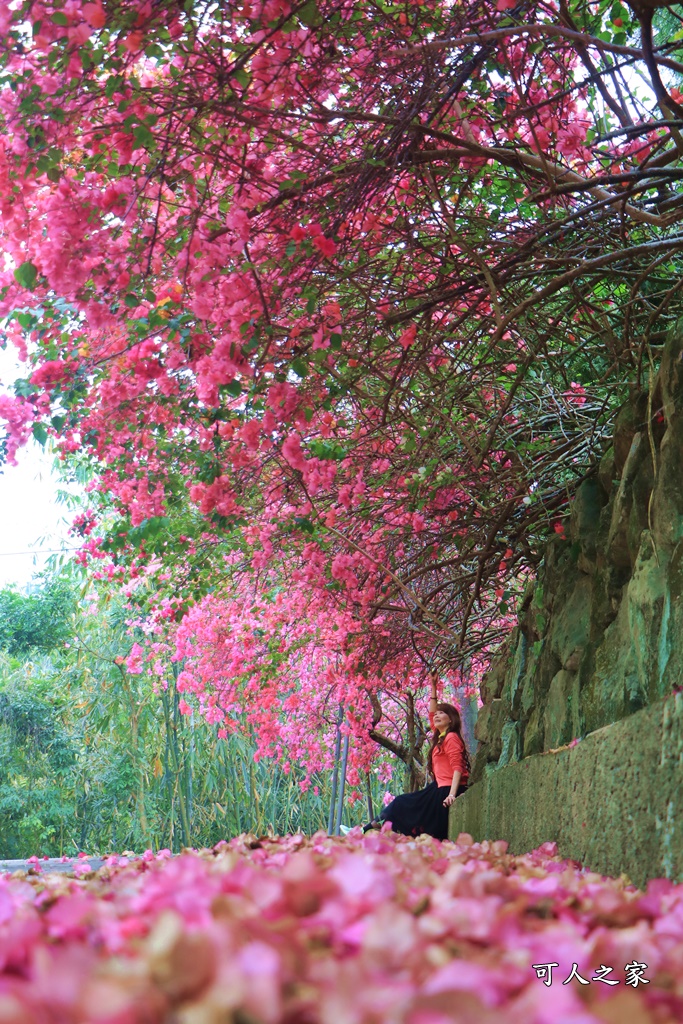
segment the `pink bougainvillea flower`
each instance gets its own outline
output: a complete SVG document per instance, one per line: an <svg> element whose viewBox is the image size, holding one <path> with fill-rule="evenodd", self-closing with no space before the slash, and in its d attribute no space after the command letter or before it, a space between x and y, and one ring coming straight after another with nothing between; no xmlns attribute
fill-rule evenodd
<svg viewBox="0 0 683 1024"><path fill-rule="evenodd" d="M246 1019L265 1024L356 1022L410 1024L609 1024L620 1020L649 1024L681 1024L683 995L676 982L683 956L683 886L659 879L644 894L622 879L606 879L561 859L551 842L525 856L510 856L504 843L475 843L463 833L454 844L355 829L343 839L297 835L272 840L243 835L212 849L171 858L169 852L148 850L138 859L111 856L99 872L66 875L0 876L0 1019L6 1024L158 1024Z"/></svg>

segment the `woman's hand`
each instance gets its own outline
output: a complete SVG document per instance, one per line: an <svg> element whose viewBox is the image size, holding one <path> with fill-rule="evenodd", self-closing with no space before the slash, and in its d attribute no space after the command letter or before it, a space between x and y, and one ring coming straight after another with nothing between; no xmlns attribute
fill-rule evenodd
<svg viewBox="0 0 683 1024"><path fill-rule="evenodd" d="M450 794L444 799L443 803L444 807L449 808L454 802L456 798L454 794Z"/></svg>

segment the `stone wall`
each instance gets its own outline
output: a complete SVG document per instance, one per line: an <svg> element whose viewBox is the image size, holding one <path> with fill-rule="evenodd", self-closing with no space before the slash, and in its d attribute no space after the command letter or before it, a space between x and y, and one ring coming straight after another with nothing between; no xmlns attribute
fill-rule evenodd
<svg viewBox="0 0 683 1024"><path fill-rule="evenodd" d="M559 853L597 872L616 876L625 873L634 884L642 887L650 878L665 877L683 883L683 693L678 693L618 722L596 731L574 747L529 757L516 764L484 772L484 778L455 801L450 813L450 837L455 839L460 832L470 833L475 840L507 839L512 853L525 853L547 841L557 841Z"/></svg>
<svg viewBox="0 0 683 1024"><path fill-rule="evenodd" d="M538 577L525 595L519 615L519 623L481 684L482 701L475 732L479 744L473 770L473 781L483 778L492 765L503 767L540 752L554 749L628 716L666 696L683 683L683 397L683 338L668 341L650 394L635 393L616 419L613 445L601 461L597 474L581 483L573 502L567 539L554 538L549 544Z"/></svg>

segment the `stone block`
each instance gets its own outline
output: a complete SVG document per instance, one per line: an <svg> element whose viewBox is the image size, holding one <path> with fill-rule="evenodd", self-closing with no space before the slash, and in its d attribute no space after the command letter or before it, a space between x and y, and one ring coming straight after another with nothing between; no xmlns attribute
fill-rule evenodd
<svg viewBox="0 0 683 1024"><path fill-rule="evenodd" d="M545 730L543 709L538 706L534 706L528 721L525 726L523 740L523 755L525 758L534 754L540 753L544 748L544 738Z"/></svg>
<svg viewBox="0 0 683 1024"><path fill-rule="evenodd" d="M571 653L563 662L563 669L570 672L577 672L581 664L584 652L584 648L576 647Z"/></svg>
<svg viewBox="0 0 683 1024"><path fill-rule="evenodd" d="M507 676L511 658L511 651L516 644L517 630L515 629L501 648L499 654L494 658L489 671L484 674L480 687L481 700L486 704L495 699L499 699Z"/></svg>
<svg viewBox="0 0 683 1024"><path fill-rule="evenodd" d="M651 475L651 463L647 436L638 431L633 437L630 449L624 465L618 489L614 499L607 543L606 557L609 563L616 567L631 568L633 561L633 550L629 543L632 538L634 526L631 520L632 507L634 499L634 488L639 495L643 488L638 482L649 472ZM642 510L638 509L637 516L642 519ZM650 470L644 465L650 461ZM647 508L644 514L647 522Z"/></svg>
<svg viewBox="0 0 683 1024"><path fill-rule="evenodd" d="M505 719L503 703L500 699L495 699L480 708L474 730L475 739L480 743L487 743L490 748L490 760L497 761L501 751L501 734Z"/></svg>
<svg viewBox="0 0 683 1024"><path fill-rule="evenodd" d="M627 585L631 575L630 567L617 569L605 562L599 567L593 580L593 586L591 610L590 639L591 644L596 645L600 643L606 629L616 618Z"/></svg>
<svg viewBox="0 0 683 1024"><path fill-rule="evenodd" d="M501 753L497 763L499 767L512 763L518 762L521 757L521 727L520 723L507 721L503 726L501 733Z"/></svg>
<svg viewBox="0 0 683 1024"><path fill-rule="evenodd" d="M613 441L613 451L616 476L621 476L631 448L634 437L644 427L647 408L647 393L634 394L620 410L616 417Z"/></svg>
<svg viewBox="0 0 683 1024"><path fill-rule="evenodd" d="M627 711L625 695L626 679L635 674L632 649L626 640L629 634L629 622L628 605L625 599L619 607L617 616L604 632L601 642L596 645L593 658L593 671L589 679L585 681L581 694L581 715L586 733L623 718Z"/></svg>
<svg viewBox="0 0 683 1024"><path fill-rule="evenodd" d="M579 715L579 680L575 672L561 670L552 680L548 694L544 715L544 749L557 748L578 737L580 732Z"/></svg>
<svg viewBox="0 0 683 1024"><path fill-rule="evenodd" d="M491 703L482 705L479 710L474 730L475 739L480 743L484 743L488 742L489 725L491 717Z"/></svg>
<svg viewBox="0 0 683 1024"><path fill-rule="evenodd" d="M561 666L576 652L581 653L588 642L590 631L590 618L593 586L591 578L581 573L577 577L573 587L565 603L559 608L556 602L555 613L548 634L548 641Z"/></svg>
<svg viewBox="0 0 683 1024"><path fill-rule="evenodd" d="M598 479L604 491L607 495L611 494L614 484L618 482L618 474L616 469L615 458L613 449L610 449L602 458L599 464L598 473Z"/></svg>
<svg viewBox="0 0 683 1024"><path fill-rule="evenodd" d="M680 640L683 636L683 601L676 600L670 590L670 600L665 603L662 616L662 627L660 637L657 689L656 698L661 698L672 692L676 688L680 687L683 680L683 644ZM650 692L654 695L654 686Z"/></svg>
<svg viewBox="0 0 683 1024"><path fill-rule="evenodd" d="M671 423L678 410L683 409L683 332L679 326L679 330L672 333L667 342L663 351L660 366L658 386L661 396L661 402L667 423Z"/></svg>
<svg viewBox="0 0 683 1024"><path fill-rule="evenodd" d="M683 464L683 408L677 408L672 414L659 451L657 481L652 498L650 514L654 538L658 549L667 549L670 553L683 536L683 475L681 471Z"/></svg>
<svg viewBox="0 0 683 1024"><path fill-rule="evenodd" d="M671 610L668 580L669 558L664 551L656 552L651 542L650 535L645 532L632 578L628 586L625 599L629 615L629 635L623 638L623 642L632 648L636 678L627 690L628 710L636 710L659 696L659 682L664 670L669 647L673 639L669 634L668 625Z"/></svg>
<svg viewBox="0 0 683 1024"><path fill-rule="evenodd" d="M527 721L534 706L535 700L535 692L533 675L527 674L520 692L519 711L518 720Z"/></svg>
<svg viewBox="0 0 683 1024"><path fill-rule="evenodd" d="M480 742L478 745L475 757L474 757L470 779L470 784L478 781L483 777L486 767L491 763L497 763L493 757L490 744L485 742Z"/></svg>
<svg viewBox="0 0 683 1024"><path fill-rule="evenodd" d="M539 570L539 575L532 590L526 592L519 618L520 627L529 642L533 643L542 638L547 624L548 615L545 605L545 593L543 573Z"/></svg>
<svg viewBox="0 0 683 1024"><path fill-rule="evenodd" d="M583 482L577 490L571 507L570 524L570 535L573 542L579 544L581 553L587 560L595 557L597 540L600 524L600 517L601 511L607 501L607 495L599 480L595 478L589 478Z"/></svg>
<svg viewBox="0 0 683 1024"><path fill-rule="evenodd" d="M513 652L509 678L509 699L511 710L511 717L517 721L521 716L521 698L528 668L528 655L529 643L521 629L518 634L516 646Z"/></svg>

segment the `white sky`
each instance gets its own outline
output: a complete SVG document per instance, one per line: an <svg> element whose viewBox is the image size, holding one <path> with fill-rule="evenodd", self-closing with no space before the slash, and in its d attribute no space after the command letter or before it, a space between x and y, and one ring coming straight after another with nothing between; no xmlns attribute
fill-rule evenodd
<svg viewBox="0 0 683 1024"><path fill-rule="evenodd" d="M0 468L0 588L13 583L23 588L43 568L51 550L75 547L74 539L68 536L68 526L73 513L64 505L57 504L56 491L66 489L52 470L53 457L32 440L17 454L18 466L6 465ZM16 378L26 373L16 360L14 352L9 348L4 351L0 349L0 389L4 391Z"/></svg>

